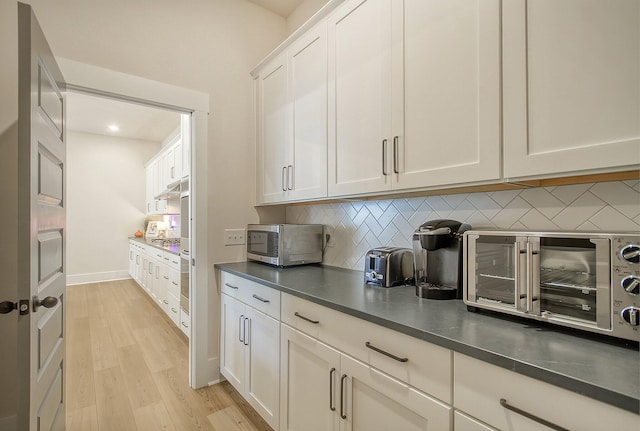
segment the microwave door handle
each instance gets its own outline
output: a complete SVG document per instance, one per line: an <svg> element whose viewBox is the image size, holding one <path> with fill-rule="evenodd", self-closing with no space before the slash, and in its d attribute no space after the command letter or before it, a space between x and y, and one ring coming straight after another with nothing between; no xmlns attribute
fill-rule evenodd
<svg viewBox="0 0 640 431"><path fill-rule="evenodd" d="M521 292L522 290L522 270L523 268L521 264L522 247L522 243L520 241L516 241L514 245L514 304L517 310L522 310L521 298L522 298Z"/></svg>

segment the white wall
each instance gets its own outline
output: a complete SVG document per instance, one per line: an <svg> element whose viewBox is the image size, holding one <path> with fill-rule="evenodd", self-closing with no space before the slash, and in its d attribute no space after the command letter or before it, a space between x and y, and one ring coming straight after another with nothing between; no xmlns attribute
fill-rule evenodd
<svg viewBox="0 0 640 431"><path fill-rule="evenodd" d="M67 132L67 284L73 284L128 278L128 237L133 235L137 229L144 229L146 195L144 163L160 150L160 143L76 132Z"/></svg>

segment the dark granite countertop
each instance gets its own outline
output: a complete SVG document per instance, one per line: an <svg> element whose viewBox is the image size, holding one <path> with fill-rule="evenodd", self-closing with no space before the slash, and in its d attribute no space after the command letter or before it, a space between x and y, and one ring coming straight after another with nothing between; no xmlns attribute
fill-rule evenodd
<svg viewBox="0 0 640 431"><path fill-rule="evenodd" d="M216 268L400 332L589 397L632 412L640 414L640 356L637 344L619 342L581 332L577 332L529 321L485 313L470 313L461 300L440 301L417 298L414 285L383 288L363 284L363 272L321 265L314 265L286 268L278 268L254 262L215 264Z"/></svg>
<svg viewBox="0 0 640 431"><path fill-rule="evenodd" d="M175 255L180 255L180 245L173 245L163 246L153 242L148 239L137 237L129 237L129 240L137 241L145 245L151 246L162 250L167 251Z"/></svg>

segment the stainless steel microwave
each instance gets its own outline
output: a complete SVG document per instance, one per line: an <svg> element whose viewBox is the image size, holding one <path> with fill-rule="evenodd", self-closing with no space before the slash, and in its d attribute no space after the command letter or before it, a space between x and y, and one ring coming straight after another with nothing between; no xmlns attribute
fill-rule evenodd
<svg viewBox="0 0 640 431"><path fill-rule="evenodd" d="M247 226L247 259L262 262L276 266L290 266L322 262L323 246L323 225L274 224L262 225L252 224Z"/></svg>
<svg viewBox="0 0 640 431"><path fill-rule="evenodd" d="M640 236L636 233L615 233L480 231L469 230L463 234L463 300L471 311L483 309L525 317L554 324L600 333L628 340L640 341Z"/></svg>

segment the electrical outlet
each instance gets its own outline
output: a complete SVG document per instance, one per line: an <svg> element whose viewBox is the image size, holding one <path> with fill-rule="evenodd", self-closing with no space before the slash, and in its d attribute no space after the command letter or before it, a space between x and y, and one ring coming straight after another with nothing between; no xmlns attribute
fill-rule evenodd
<svg viewBox="0 0 640 431"><path fill-rule="evenodd" d="M224 246L235 245L240 245L245 244L245 229L225 229L224 234Z"/></svg>

